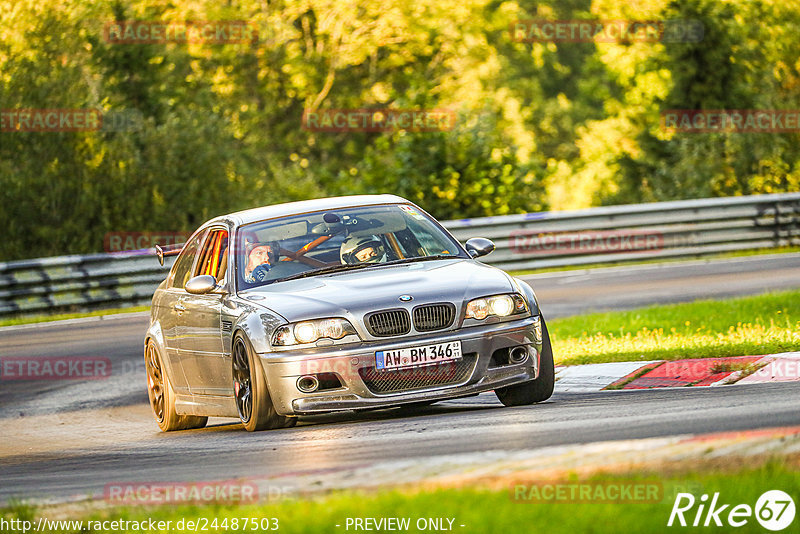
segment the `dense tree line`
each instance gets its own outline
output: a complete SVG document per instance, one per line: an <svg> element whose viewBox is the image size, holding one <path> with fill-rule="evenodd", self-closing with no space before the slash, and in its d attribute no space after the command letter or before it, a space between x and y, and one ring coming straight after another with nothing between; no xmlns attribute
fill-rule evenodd
<svg viewBox="0 0 800 534"><path fill-rule="evenodd" d="M227 1L95 0L0 0L0 109L98 109L106 119L102 129L72 132L0 131L0 224L4 229L0 260L100 251L107 231L188 231L213 215L254 206L330 195L390 192L408 197L442 219L585 207L594 205L800 190L800 145L797 133L675 133L661 127L661 112L666 109L800 109L800 3L796 0L700 0L619 2L615 0L231 0ZM693 20L702 23L703 39L695 42L522 42L512 34L516 20ZM446 109L455 112L454 128L443 131L319 132L301 127L304 110L365 109ZM216 21L239 20L258 30L258 38L225 44L165 42L146 44L113 42L107 27L116 21Z"/></svg>

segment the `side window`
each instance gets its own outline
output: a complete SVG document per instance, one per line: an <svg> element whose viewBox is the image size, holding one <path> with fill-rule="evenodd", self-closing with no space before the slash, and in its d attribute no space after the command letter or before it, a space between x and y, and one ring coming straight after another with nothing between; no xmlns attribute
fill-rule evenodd
<svg viewBox="0 0 800 534"><path fill-rule="evenodd" d="M191 276L191 268L198 250L200 243L205 232L201 233L185 245L181 253L177 259L173 268L170 287L183 288Z"/></svg>
<svg viewBox="0 0 800 534"><path fill-rule="evenodd" d="M228 231L223 229L212 229L204 243L203 247L197 267L197 275L213 275L218 282L224 278L227 267Z"/></svg>

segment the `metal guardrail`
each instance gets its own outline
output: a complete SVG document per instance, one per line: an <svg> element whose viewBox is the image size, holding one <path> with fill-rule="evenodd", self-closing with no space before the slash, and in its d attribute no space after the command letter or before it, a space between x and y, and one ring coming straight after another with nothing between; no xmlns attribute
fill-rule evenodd
<svg viewBox="0 0 800 534"><path fill-rule="evenodd" d="M449 221L442 223L462 242L471 237L486 237L493 240L498 248L484 261L508 270L515 270L699 256L726 252L800 245L800 193L789 193L603 207L576 211L548 212ZM133 306L149 304L153 291L166 275L175 257L165 258L165 266L161 268L154 255L112 254L76 255L0 263L0 316L7 315Z"/></svg>
<svg viewBox="0 0 800 534"><path fill-rule="evenodd" d="M175 258L165 258L165 267L160 266L155 255L93 254L89 255L76 255L0 263L0 316L7 315L38 313L49 311L67 311L136 306L149 304L155 289L165 277Z"/></svg>
<svg viewBox="0 0 800 534"><path fill-rule="evenodd" d="M443 224L461 241L474 236L486 237L494 241L497 248L486 262L508 270L534 269L600 263L615 263L653 259L700 256L727 252L800 245L800 193L788 193L602 207L575 211L547 212L451 221Z"/></svg>

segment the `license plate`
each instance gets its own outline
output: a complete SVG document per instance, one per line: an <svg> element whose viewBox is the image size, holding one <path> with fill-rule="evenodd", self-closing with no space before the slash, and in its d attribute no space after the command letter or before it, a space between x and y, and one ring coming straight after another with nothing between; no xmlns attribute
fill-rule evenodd
<svg viewBox="0 0 800 534"><path fill-rule="evenodd" d="M407 367L434 365L462 358L461 341L454 341L445 343L435 344L376 352L376 369L381 370L389 370Z"/></svg>

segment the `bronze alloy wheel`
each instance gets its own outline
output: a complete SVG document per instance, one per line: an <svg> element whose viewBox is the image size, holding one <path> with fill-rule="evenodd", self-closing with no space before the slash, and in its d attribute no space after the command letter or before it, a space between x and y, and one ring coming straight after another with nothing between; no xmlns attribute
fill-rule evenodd
<svg viewBox="0 0 800 534"><path fill-rule="evenodd" d="M205 427L208 417L186 414L179 414L176 409L176 396L171 386L170 377L157 345L153 340L149 339L145 347L144 355L148 395L153 414L159 427L162 431L170 431Z"/></svg>
<svg viewBox="0 0 800 534"><path fill-rule="evenodd" d="M147 377L148 395L153 412L157 422L162 423L164 419L164 406L165 402L164 395L164 387L163 374L159 357L153 342L149 342L146 349L146 355L145 360Z"/></svg>

